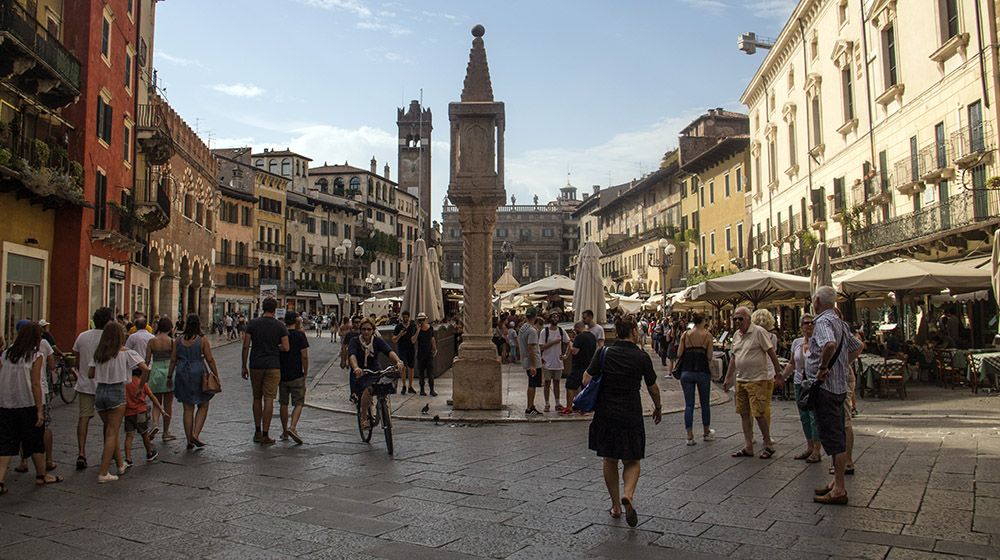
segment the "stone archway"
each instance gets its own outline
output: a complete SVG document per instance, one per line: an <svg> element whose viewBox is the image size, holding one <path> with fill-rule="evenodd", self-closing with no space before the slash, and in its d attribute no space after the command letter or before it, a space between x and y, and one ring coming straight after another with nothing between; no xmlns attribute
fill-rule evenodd
<svg viewBox="0 0 1000 560"><path fill-rule="evenodd" d="M175 256L168 248L162 256L162 266L160 270L159 279L158 314L173 321L178 308L180 295L178 271Z"/></svg>
<svg viewBox="0 0 1000 560"><path fill-rule="evenodd" d="M182 320L184 315L188 312L189 306L189 290L191 283L191 261L186 253L181 256L178 273L179 281L179 301L177 306L171 310L180 316Z"/></svg>

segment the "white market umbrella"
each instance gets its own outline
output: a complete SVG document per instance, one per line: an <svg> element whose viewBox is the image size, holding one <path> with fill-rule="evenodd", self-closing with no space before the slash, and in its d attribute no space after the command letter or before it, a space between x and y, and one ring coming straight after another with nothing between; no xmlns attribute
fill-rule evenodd
<svg viewBox="0 0 1000 560"><path fill-rule="evenodd" d="M629 314L634 314L640 312L645 302L643 299L634 296L630 296L615 294L611 294L616 300L612 307L616 308L622 312Z"/></svg>
<svg viewBox="0 0 1000 560"><path fill-rule="evenodd" d="M415 243L414 253L410 270L407 275L406 289L403 295L403 300L400 307L400 312L409 311L411 316L415 317L421 312L426 314L428 322L443 319L443 315L438 308L438 301L434 296L434 284L429 265L426 245L423 239L418 239Z"/></svg>
<svg viewBox="0 0 1000 560"><path fill-rule="evenodd" d="M594 314L594 319L597 324L604 324L607 320L607 304L604 291L600 265L601 251L595 242L589 241L581 247L577 263L577 275L572 287L574 299L574 318L577 322L582 321L583 310L591 310Z"/></svg>
<svg viewBox="0 0 1000 560"><path fill-rule="evenodd" d="M706 301L719 308L728 303L735 305L743 301L748 301L756 308L760 303L768 300L805 299L810 295L810 280L806 277L753 268L729 275L707 280L693 287L685 298L689 301Z"/></svg>
<svg viewBox="0 0 1000 560"><path fill-rule="evenodd" d="M814 252L810 269L811 269L809 280L810 282L810 295L814 296L818 288L822 286L833 286L832 269L828 250L825 242L821 242L817 244Z"/></svg>
<svg viewBox="0 0 1000 560"><path fill-rule="evenodd" d="M948 288L954 294L991 288L995 277L990 270L910 259L891 259L840 279L839 284L840 291L845 294L870 292L883 293L893 291L899 296L917 294L939 294L941 290Z"/></svg>
<svg viewBox="0 0 1000 560"><path fill-rule="evenodd" d="M517 295L546 295L550 294L569 295L574 294L574 280L562 275L557 274L526 284L502 294L503 299L507 299Z"/></svg>
<svg viewBox="0 0 1000 560"><path fill-rule="evenodd" d="M437 312L441 319L444 320L444 313L442 283L440 275L440 268L438 252L436 248L432 247L428 252L428 263L432 280L432 284L434 288L433 293L437 307Z"/></svg>

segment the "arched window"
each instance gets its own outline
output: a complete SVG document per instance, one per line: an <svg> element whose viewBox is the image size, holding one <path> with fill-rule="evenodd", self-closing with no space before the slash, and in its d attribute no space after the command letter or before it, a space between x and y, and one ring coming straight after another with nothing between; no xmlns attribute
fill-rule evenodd
<svg viewBox="0 0 1000 560"><path fill-rule="evenodd" d="M321 193L328 193L328 189L329 185L327 179L323 178L318 181L317 180L317 185Z"/></svg>
<svg viewBox="0 0 1000 560"><path fill-rule="evenodd" d="M268 171L273 174L277 174L278 170L277 165L277 161L272 159L268 161Z"/></svg>
<svg viewBox="0 0 1000 560"><path fill-rule="evenodd" d="M369 177L367 184L367 193L369 197L370 197L374 196L374 181L370 178Z"/></svg>
<svg viewBox="0 0 1000 560"><path fill-rule="evenodd" d="M263 169L264 165L264 163L263 159L256 159L254 165L259 168Z"/></svg>
<svg viewBox="0 0 1000 560"><path fill-rule="evenodd" d="M298 176L300 175L300 163L297 159L295 162L295 175Z"/></svg>
<svg viewBox="0 0 1000 560"><path fill-rule="evenodd" d="M281 165L281 175L285 177L291 176L291 164L290 160L286 158L282 160Z"/></svg>
<svg viewBox="0 0 1000 560"><path fill-rule="evenodd" d="M355 176L350 179L350 191L353 193L359 193L361 184L359 177Z"/></svg>
<svg viewBox="0 0 1000 560"><path fill-rule="evenodd" d="M338 177L334 181L334 194L344 196L344 183L343 179Z"/></svg>

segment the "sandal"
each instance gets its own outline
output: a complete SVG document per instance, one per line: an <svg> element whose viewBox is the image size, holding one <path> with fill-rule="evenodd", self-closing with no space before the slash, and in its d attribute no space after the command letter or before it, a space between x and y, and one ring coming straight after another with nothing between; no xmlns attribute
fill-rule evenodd
<svg viewBox="0 0 1000 560"><path fill-rule="evenodd" d="M821 457L817 456L813 457L811 456L805 460L806 463L813 464L818 463L822 461Z"/></svg>
<svg viewBox="0 0 1000 560"><path fill-rule="evenodd" d="M60 483L64 481L63 477L56 475L52 475L53 476L52 480L47 477L51 475L37 475L35 485L38 486L42 486Z"/></svg>
<svg viewBox="0 0 1000 560"><path fill-rule="evenodd" d="M612 507L612 508L609 509L609 515L614 519L620 519L621 515L621 511L616 509Z"/></svg>
<svg viewBox="0 0 1000 560"><path fill-rule="evenodd" d="M26 473L28 472L28 468L27 466L21 467L23 466L18 466L14 468L14 471L18 473Z"/></svg>
<svg viewBox="0 0 1000 560"><path fill-rule="evenodd" d="M752 457L754 456L754 453L745 449L741 449L737 452L732 454L731 457L735 458Z"/></svg>
<svg viewBox="0 0 1000 560"><path fill-rule="evenodd" d="M83 470L87 468L87 461L85 457L81 455L77 457L76 464L76 470Z"/></svg>
<svg viewBox="0 0 1000 560"><path fill-rule="evenodd" d="M3 495L7 493L7 488L5 484L6 483L0 482L0 495Z"/></svg>
<svg viewBox="0 0 1000 560"><path fill-rule="evenodd" d="M845 475L854 475L855 473L855 468L853 467L848 467L846 468L845 469ZM834 475L835 473L835 467L831 467L827 470L830 475Z"/></svg>
<svg viewBox="0 0 1000 560"><path fill-rule="evenodd" d="M627 525L630 527L636 527L638 523L637 513L634 507L633 507L629 498L622 498L622 503L625 507L625 514Z"/></svg>
<svg viewBox="0 0 1000 560"><path fill-rule="evenodd" d="M794 460L805 460L811 457L812 455L811 451L806 451L801 453L794 456Z"/></svg>
<svg viewBox="0 0 1000 560"><path fill-rule="evenodd" d="M774 455L775 451L774 449L769 447L765 447L763 451L760 453L759 458L764 459L769 459Z"/></svg>

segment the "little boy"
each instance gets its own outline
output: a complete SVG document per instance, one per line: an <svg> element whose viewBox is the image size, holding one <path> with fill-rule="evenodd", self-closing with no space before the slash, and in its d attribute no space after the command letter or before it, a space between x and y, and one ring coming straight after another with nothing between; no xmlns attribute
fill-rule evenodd
<svg viewBox="0 0 1000 560"><path fill-rule="evenodd" d="M129 467L133 465L131 450L135 431L139 432L145 448L148 462L155 461L159 453L152 443L153 435L150 431L148 424L148 408L146 400L147 395L155 408L166 418L171 417L164 410L160 403L143 379L141 370L135 369L132 374L132 379L125 387L126 407L124 419L125 439L124 444L125 462Z"/></svg>

